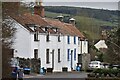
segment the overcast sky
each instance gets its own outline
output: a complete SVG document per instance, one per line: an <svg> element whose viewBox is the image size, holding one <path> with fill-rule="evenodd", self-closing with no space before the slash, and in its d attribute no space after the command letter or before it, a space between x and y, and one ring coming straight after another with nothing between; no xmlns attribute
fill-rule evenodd
<svg viewBox="0 0 120 80"><path fill-rule="evenodd" d="M120 6L119 4L118 6L118 3L119 2L120 3L119 1L120 1L120 0L46 0L42 0L45 7L46 6L69 6L82 7L92 8L103 9L115 10L119 10L119 8L117 7ZM25 0L28 1L34 1L36 0ZM41 1L39 0L38 0L37 1Z"/></svg>
<svg viewBox="0 0 120 80"><path fill-rule="evenodd" d="M116 10L118 10L118 2L44 2L44 5L47 6L69 6L82 7L92 8L103 9Z"/></svg>

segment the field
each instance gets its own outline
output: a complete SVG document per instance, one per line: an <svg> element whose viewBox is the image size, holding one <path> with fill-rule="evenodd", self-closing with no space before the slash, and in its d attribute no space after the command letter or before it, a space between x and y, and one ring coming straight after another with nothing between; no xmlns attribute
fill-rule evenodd
<svg viewBox="0 0 120 80"><path fill-rule="evenodd" d="M101 38L100 34L101 36L101 27L99 26L117 26L115 24L107 21L104 21L93 18L83 16L73 15L72 16L72 17L76 19L76 26L83 34L84 32L84 34L87 38L92 40L96 39L100 39ZM52 18L56 18L58 15L62 15L59 13L45 11L46 18L47 17ZM70 14L61 14L64 16L71 16Z"/></svg>

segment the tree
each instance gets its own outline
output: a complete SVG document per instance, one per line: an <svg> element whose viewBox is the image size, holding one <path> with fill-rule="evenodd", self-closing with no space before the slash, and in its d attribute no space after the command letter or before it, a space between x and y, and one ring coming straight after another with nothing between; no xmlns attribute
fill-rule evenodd
<svg viewBox="0 0 120 80"><path fill-rule="evenodd" d="M20 2L2 2L2 21L3 19L2 24L2 40L1 38L2 44L2 78L6 78L11 77L9 75L11 72L12 71L11 68L10 63L9 65L10 60L13 56L13 49L11 48L11 44L12 45L14 41L14 36L13 38L16 29L12 26L14 26L14 20L11 19L12 17L17 16L20 14L23 14L30 11L23 5L20 5ZM4 79L6 80L8 79Z"/></svg>
<svg viewBox="0 0 120 80"><path fill-rule="evenodd" d="M115 29L110 32L109 31L109 36L107 40L106 39L107 46L108 44L108 49L106 55L106 61L108 61L110 63L116 64L120 64L120 43L119 45L120 41L120 27L119 29Z"/></svg>
<svg viewBox="0 0 120 80"><path fill-rule="evenodd" d="M14 33L15 33L15 28L11 27L13 26L13 20L12 22L8 20L9 17L15 14L13 14L13 13L17 14L16 13L17 8L15 11L15 8L14 10L12 6L16 7L15 6L15 4L14 6L12 2L11 4L9 3L5 3L7 2L3 3L2 4L2 39L1 37L2 44L2 79L7 78L11 77L10 76L11 70L10 63L9 65L10 59L11 59L13 54L12 55L13 51L11 48L11 46L13 42L12 38Z"/></svg>

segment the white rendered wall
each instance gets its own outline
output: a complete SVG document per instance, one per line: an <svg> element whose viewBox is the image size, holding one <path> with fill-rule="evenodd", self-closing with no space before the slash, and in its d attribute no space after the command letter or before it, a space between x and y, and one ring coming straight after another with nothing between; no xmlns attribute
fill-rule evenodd
<svg viewBox="0 0 120 80"><path fill-rule="evenodd" d="M88 53L88 41L81 41L82 45L82 55L84 53Z"/></svg>
<svg viewBox="0 0 120 80"><path fill-rule="evenodd" d="M14 37L14 42L12 48L13 46L14 51L14 55L15 57L19 57L24 58L22 57L26 58L30 58L31 57L30 48L30 32L21 25L20 24L16 22L15 25L16 31Z"/></svg>
<svg viewBox="0 0 120 80"><path fill-rule="evenodd" d="M17 56L27 58L34 58L34 49L38 49L38 58L42 59L41 60L41 67L50 68L52 68L52 55L51 53L53 49L54 51L54 70L53 70L54 72L59 71L59 72L62 71L62 67L67 67L69 72L70 70L71 72L71 55L70 58L69 62L67 59L68 53L68 51L66 50L70 49L70 53L72 49L73 50L72 63L72 67L74 71L76 69L76 65L78 61L78 54L83 53L88 53L88 42L86 41L80 41L80 44L78 44L78 38L76 35L76 44L74 44L74 36L70 36L70 44L67 43L67 35L61 35L60 38L61 42L58 42L58 35L52 34L50 34L50 41L48 42L46 42L46 33L39 33L39 37L38 35L39 41L34 41L34 33L31 33L27 30L21 25L20 24L16 24L17 31L15 35L15 38L13 48L18 51L17 52L15 51L17 55ZM49 56L50 54L49 59L50 63L48 64L46 64L46 49L49 49L50 51ZM60 49L60 61L62 62L58 62L58 49ZM74 60L74 49L76 49L76 60Z"/></svg>
<svg viewBox="0 0 120 80"><path fill-rule="evenodd" d="M50 41L48 42L46 42L46 35L45 33L41 34L43 33L39 34L39 41L35 42L37 41L34 41L34 36L35 35L31 34L31 47L32 57L34 57L34 49L38 49L39 54L39 58L41 58L41 67L48 68L52 68L52 50L54 50L54 71L62 71L62 67L68 67L68 71L71 71L71 59L69 62L67 59L68 54L67 51L68 49L73 50L73 58L72 62L73 60L73 64L72 66L75 71L75 68L78 60L77 59L78 55L77 54L79 53L78 50L78 37L76 37L76 44L74 44L74 36L70 36L70 44L67 43L67 36L65 36L61 35L60 38L61 42L58 42L58 35L50 34ZM46 64L46 49L49 49L50 51L49 56L50 54L49 59L50 63L48 64ZM60 49L60 61L62 62L58 62L58 49ZM76 60L74 60L74 50L76 47Z"/></svg>
<svg viewBox="0 0 120 80"><path fill-rule="evenodd" d="M45 63L42 65L47 67L45 68L49 67L52 68L52 50L54 50L54 71L61 71L62 70L61 66L62 68L62 61L63 63L62 58L63 53L62 40L62 35L61 38L61 42L58 42L58 36L56 35L50 35L50 41L48 42L46 42L46 35L42 35L44 36L44 39L42 39L41 44L45 46L43 48L42 45L40 49L44 50L44 57L41 56L41 59L45 61L42 61ZM49 59L50 63L48 64L46 64L46 49L49 49L50 51L50 59L49 57L50 61ZM61 62L59 64L58 61L58 49L62 50L61 51L60 55L61 53L61 57L59 58L61 58ZM42 54L41 53L41 55L42 55Z"/></svg>
<svg viewBox="0 0 120 80"><path fill-rule="evenodd" d="M78 61L77 56L78 58L78 52L79 54L78 49L78 37L76 37L76 44L74 44L74 36L70 36L70 44L67 43L67 36L64 36L64 43L65 41L64 46L64 50L65 48L64 53L65 51L64 58L64 66L67 67L68 67L68 71L71 71L71 54L70 56L70 60L68 62L67 58L68 54L67 50L70 49L70 54L71 52L72 49L73 51L73 53L72 60L73 58L72 63L72 67L74 71L76 66L76 65ZM74 60L74 50L76 47L76 60Z"/></svg>

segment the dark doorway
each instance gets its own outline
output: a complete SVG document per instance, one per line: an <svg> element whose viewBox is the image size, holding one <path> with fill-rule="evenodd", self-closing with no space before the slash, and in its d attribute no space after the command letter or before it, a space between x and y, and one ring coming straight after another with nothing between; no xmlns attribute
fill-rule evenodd
<svg viewBox="0 0 120 80"><path fill-rule="evenodd" d="M54 48L52 51L52 69L54 69Z"/></svg>
<svg viewBox="0 0 120 80"><path fill-rule="evenodd" d="M82 54L78 54L78 63L82 63Z"/></svg>
<svg viewBox="0 0 120 80"><path fill-rule="evenodd" d="M71 50L71 70L73 70L73 50Z"/></svg>

